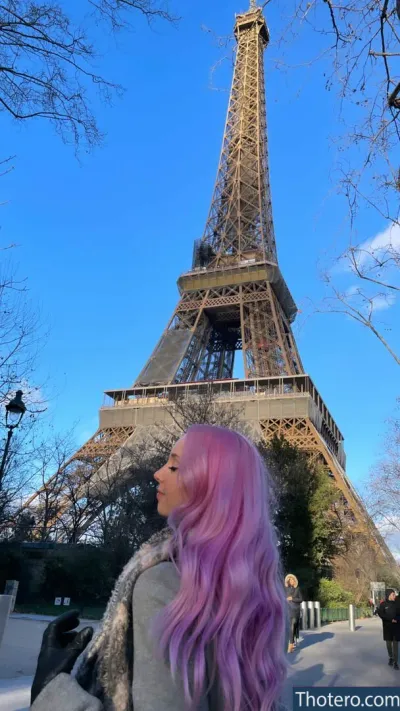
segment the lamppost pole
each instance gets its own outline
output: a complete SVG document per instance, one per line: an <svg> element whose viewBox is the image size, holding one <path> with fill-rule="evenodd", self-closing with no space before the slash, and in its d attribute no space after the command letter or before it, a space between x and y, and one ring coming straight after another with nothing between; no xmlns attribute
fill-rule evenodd
<svg viewBox="0 0 400 711"><path fill-rule="evenodd" d="M0 488L2 487L1 486L4 474L5 464L6 462L9 449L10 442L13 434L13 429L9 426L8 431L6 444L5 446L1 463L0 468Z"/></svg>
<svg viewBox="0 0 400 711"><path fill-rule="evenodd" d="M19 425L26 410L26 406L22 400L23 391L18 390L15 397L6 406L6 426L8 430L7 438L1 463L0 468L0 490L1 490L11 439L14 431Z"/></svg>

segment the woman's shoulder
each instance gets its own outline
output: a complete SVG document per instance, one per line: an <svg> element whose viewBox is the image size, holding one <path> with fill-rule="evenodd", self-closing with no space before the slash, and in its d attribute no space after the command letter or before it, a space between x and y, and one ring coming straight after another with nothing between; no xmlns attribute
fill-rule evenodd
<svg viewBox="0 0 400 711"><path fill-rule="evenodd" d="M134 587L133 595L136 600L142 598L146 599L162 597L166 601L173 598L177 594L180 584L180 576L174 564L168 561L163 561L143 571L138 578Z"/></svg>

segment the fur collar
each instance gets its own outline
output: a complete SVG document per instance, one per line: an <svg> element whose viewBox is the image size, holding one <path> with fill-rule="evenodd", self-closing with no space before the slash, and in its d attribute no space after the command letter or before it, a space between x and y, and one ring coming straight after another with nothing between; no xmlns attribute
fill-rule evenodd
<svg viewBox="0 0 400 711"><path fill-rule="evenodd" d="M100 628L78 660L73 673L81 687L101 700L104 706L104 711L133 711L132 695L133 649L132 597L135 584L139 576L147 569L169 559L172 533L168 527L149 539L128 562L117 581L103 617Z"/></svg>

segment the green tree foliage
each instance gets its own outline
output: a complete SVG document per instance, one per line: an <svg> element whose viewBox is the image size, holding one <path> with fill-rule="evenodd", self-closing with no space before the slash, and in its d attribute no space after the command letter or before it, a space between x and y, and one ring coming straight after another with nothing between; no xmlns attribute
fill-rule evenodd
<svg viewBox="0 0 400 711"><path fill-rule="evenodd" d="M342 524L337 511L340 494L324 466L318 464L313 467L309 467L311 476L311 495L309 503L309 507L312 523L313 535L312 533L313 560L320 571L327 567L342 548Z"/></svg>
<svg viewBox="0 0 400 711"><path fill-rule="evenodd" d="M316 589L319 578L332 566L332 560L339 550L341 543L341 524L334 511L335 503L338 499L338 491L332 482L326 470L320 464L312 465L305 453L292 446L285 440L276 438L268 448L261 446L261 452L268 465L274 482L275 494L273 505L273 512L284 571L296 574L302 588L310 593Z"/></svg>
<svg viewBox="0 0 400 711"><path fill-rule="evenodd" d="M113 559L112 552L89 546L84 546L64 551L47 557L45 561L40 590L40 599L47 602L52 602L56 596L70 597L73 603L84 603L94 605L105 604L112 590L115 578L121 570L117 570Z"/></svg>
<svg viewBox="0 0 400 711"><path fill-rule="evenodd" d="M338 608L347 607L349 604L354 603L354 597L352 593L347 591L335 580L330 580L323 577L319 582L317 597L321 604L321 607L334 608Z"/></svg>

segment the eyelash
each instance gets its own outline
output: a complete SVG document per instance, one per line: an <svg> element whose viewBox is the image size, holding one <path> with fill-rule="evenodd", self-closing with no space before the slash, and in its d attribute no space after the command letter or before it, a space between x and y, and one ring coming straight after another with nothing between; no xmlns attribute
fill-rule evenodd
<svg viewBox="0 0 400 711"><path fill-rule="evenodd" d="M168 468L171 469L169 470L173 472L177 471L177 467L172 466Z"/></svg>

